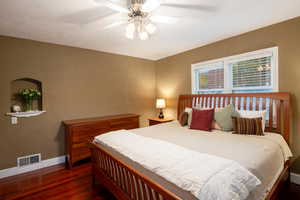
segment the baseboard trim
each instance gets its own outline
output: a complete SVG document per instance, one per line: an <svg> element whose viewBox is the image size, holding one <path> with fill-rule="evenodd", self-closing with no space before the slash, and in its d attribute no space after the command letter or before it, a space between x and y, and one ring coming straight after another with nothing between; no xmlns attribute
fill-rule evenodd
<svg viewBox="0 0 300 200"><path fill-rule="evenodd" d="M34 164L22 167L14 167L6 169L0 170L0 179L3 178L7 177L24 173L39 169L40 169L63 163L65 162L65 155L63 156L57 157L45 160L42 160L41 162Z"/></svg>
<svg viewBox="0 0 300 200"><path fill-rule="evenodd" d="M292 183L300 185L300 174L298 174L291 172L290 174L291 178L290 176L291 180Z"/></svg>

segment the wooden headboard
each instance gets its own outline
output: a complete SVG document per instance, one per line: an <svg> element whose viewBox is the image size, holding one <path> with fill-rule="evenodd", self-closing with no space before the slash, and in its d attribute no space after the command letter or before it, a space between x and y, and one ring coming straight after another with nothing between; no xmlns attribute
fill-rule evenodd
<svg viewBox="0 0 300 200"><path fill-rule="evenodd" d="M267 110L266 131L271 132L281 133L289 145L290 123L290 94L286 92L275 92L273 93L250 93L228 94L212 94L180 95L179 98L178 103L177 118L179 118L180 113L187 107L194 107L199 104L201 107L212 108L224 107L224 105L232 104L239 110Z"/></svg>

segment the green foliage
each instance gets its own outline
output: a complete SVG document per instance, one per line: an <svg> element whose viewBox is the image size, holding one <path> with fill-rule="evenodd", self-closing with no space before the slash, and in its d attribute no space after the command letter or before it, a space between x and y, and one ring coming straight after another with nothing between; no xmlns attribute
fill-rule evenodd
<svg viewBox="0 0 300 200"><path fill-rule="evenodd" d="M27 88L25 89L24 89L19 92L19 96L21 96L23 100L27 101L25 102L29 101L36 100L40 98L41 97L41 93L36 89L33 89Z"/></svg>

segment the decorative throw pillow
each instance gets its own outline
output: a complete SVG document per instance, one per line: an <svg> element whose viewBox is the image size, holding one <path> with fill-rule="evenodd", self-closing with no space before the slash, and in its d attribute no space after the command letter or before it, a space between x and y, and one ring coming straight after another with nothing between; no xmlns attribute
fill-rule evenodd
<svg viewBox="0 0 300 200"><path fill-rule="evenodd" d="M184 126L188 124L188 118L189 114L186 112L182 112L179 117L179 124L180 122L181 126Z"/></svg>
<svg viewBox="0 0 300 200"><path fill-rule="evenodd" d="M217 124L215 120L213 120L212 125L212 129L221 130L223 129L219 126L218 122Z"/></svg>
<svg viewBox="0 0 300 200"><path fill-rule="evenodd" d="M238 116L237 112L235 110L234 106L231 104L230 104L223 108L216 108L215 110L214 119L216 123L220 126L222 131L232 131L233 127L232 126L232 116Z"/></svg>
<svg viewBox="0 0 300 200"><path fill-rule="evenodd" d="M236 117L232 117L234 134L254 135L265 135L263 134L262 123L262 117L254 118L246 118Z"/></svg>
<svg viewBox="0 0 300 200"><path fill-rule="evenodd" d="M208 131L211 131L212 127L212 123L214 116L214 109L206 110L204 110L192 109L192 119L190 128L193 129Z"/></svg>
<svg viewBox="0 0 300 200"><path fill-rule="evenodd" d="M192 119L192 108L186 107L184 111L185 112L189 113L188 114L188 127L190 127Z"/></svg>
<svg viewBox="0 0 300 200"><path fill-rule="evenodd" d="M266 110L258 111L252 111L238 110L239 117L246 118L257 118L261 117L262 119L262 128L264 134L266 119Z"/></svg>

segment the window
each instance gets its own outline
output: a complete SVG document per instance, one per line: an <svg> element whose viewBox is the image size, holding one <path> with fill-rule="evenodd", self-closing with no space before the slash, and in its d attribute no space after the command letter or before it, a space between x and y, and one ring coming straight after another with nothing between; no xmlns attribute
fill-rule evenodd
<svg viewBox="0 0 300 200"><path fill-rule="evenodd" d="M270 48L256 51L234 56L227 57L211 61L194 64L192 66L192 91L194 94L217 93L236 93L255 92L253 93L262 92L267 92L278 91L278 69L277 65L278 61L278 47Z"/></svg>
<svg viewBox="0 0 300 200"><path fill-rule="evenodd" d="M215 93L222 92L224 89L224 69L222 63L212 63L206 67L200 68L195 69L195 77L197 85L198 90L201 90L201 92L206 93Z"/></svg>

